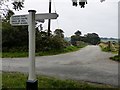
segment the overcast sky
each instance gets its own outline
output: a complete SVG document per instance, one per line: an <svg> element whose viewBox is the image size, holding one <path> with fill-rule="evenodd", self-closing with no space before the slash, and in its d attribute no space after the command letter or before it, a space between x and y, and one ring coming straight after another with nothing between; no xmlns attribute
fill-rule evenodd
<svg viewBox="0 0 120 90"><path fill-rule="evenodd" d="M101 3L100 0L88 0L88 3L85 8L80 8L80 6L75 7L73 6L72 5L72 0L52 0L52 12L55 12L55 9L59 16L57 20L52 20L51 30L53 31L58 28L63 29L65 33L65 36L69 36L73 35L75 31L79 30L81 31L83 35L87 33L95 33L99 34L100 37L118 37L118 1L120 0L106 0L105 2ZM19 11L15 11L15 14L19 15L24 14L28 14L28 10L36 10L38 14L39 13L48 13L48 1L50 0L25 0L25 7L23 10ZM46 29L47 29L47 19L43 25L43 28ZM10 7L12 7L11 5Z"/></svg>

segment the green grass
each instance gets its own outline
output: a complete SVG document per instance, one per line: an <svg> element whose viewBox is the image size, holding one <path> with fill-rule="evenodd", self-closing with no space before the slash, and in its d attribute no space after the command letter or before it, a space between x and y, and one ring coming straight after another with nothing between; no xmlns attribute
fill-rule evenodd
<svg viewBox="0 0 120 90"><path fill-rule="evenodd" d="M113 43L110 49L108 46L108 44L106 44L100 43L99 46L100 46L102 51L106 52L110 52L114 54L117 54L118 52L118 45L113 45Z"/></svg>
<svg viewBox="0 0 120 90"><path fill-rule="evenodd" d="M28 52L2 52L2 58L8 57L6 58L11 57L9 58L18 57L27 57L28 56Z"/></svg>
<svg viewBox="0 0 120 90"><path fill-rule="evenodd" d="M112 60L120 62L120 56L117 55L113 57L110 57L111 60L112 58Z"/></svg>
<svg viewBox="0 0 120 90"><path fill-rule="evenodd" d="M107 52L111 52L111 50L108 46L104 44L102 44L98 45L100 46L102 51Z"/></svg>
<svg viewBox="0 0 120 90"><path fill-rule="evenodd" d="M99 46L100 46L102 51L106 52L110 52L114 54L118 54L118 50L116 51L115 49L115 51L109 48L108 47L108 46L104 44L100 44ZM112 57L109 58L112 60L120 62L120 56L116 55ZM118 47L117 46L117 48L118 48Z"/></svg>
<svg viewBox="0 0 120 90"><path fill-rule="evenodd" d="M78 47L74 46L69 46L65 48L62 50L54 50L50 51L38 52L37 51L36 56L42 56L53 55L65 53L76 51L80 49L81 48L85 47L87 45L85 44ZM28 57L28 52L3 52L2 54L2 58L8 58L11 57L9 58L22 57Z"/></svg>
<svg viewBox="0 0 120 90"><path fill-rule="evenodd" d="M81 81L81 82L70 80L62 80L52 77L44 76L40 75L38 76L37 74L38 83L38 87L41 88L53 88L52 90L54 90L55 87L55 90L58 89L56 90L60 90L60 88L67 88L65 89L72 88L83 88L87 90L91 88L114 88L113 86L107 85L97 84L85 82ZM3 90L9 90L7 89L3 89L6 88L25 88L26 86L27 76L28 76L27 74L17 73L4 72L3 75L2 80L3 78L2 82L3 80L3 87L2 85Z"/></svg>
<svg viewBox="0 0 120 90"><path fill-rule="evenodd" d="M102 46L102 51L108 52L112 52L110 51L112 50L107 47L103 48Z"/></svg>

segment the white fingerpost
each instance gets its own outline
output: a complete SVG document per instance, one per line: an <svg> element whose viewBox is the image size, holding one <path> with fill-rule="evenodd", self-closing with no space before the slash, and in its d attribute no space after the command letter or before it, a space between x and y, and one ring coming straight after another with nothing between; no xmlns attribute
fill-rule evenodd
<svg viewBox="0 0 120 90"><path fill-rule="evenodd" d="M57 13L50 13L36 14L35 16L36 11L34 10L29 10L28 13L29 11L29 15L16 15L11 17L10 20L10 24L14 26L28 25L29 39L29 72L28 81L26 83L26 90L38 90L38 82L36 78L35 65L35 20L46 19L57 19L58 15Z"/></svg>
<svg viewBox="0 0 120 90"><path fill-rule="evenodd" d="M29 37L29 75L28 80L34 81L35 79L36 81L35 68L35 15L36 11L34 10L30 10L28 11L29 13L28 21L29 25L28 23L29 27L28 25Z"/></svg>
<svg viewBox="0 0 120 90"><path fill-rule="evenodd" d="M28 25L29 39L29 72L28 81L26 83L26 90L38 90L38 82L36 78L35 67L35 15L36 11L34 10L29 10L28 13L29 11L28 20Z"/></svg>

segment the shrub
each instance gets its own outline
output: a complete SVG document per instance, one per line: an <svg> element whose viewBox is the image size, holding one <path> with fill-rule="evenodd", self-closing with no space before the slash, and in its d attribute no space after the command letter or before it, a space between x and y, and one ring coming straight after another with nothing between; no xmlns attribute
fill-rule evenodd
<svg viewBox="0 0 120 90"><path fill-rule="evenodd" d="M120 63L120 56L117 55L113 57L110 57L110 59L117 61L119 61Z"/></svg>

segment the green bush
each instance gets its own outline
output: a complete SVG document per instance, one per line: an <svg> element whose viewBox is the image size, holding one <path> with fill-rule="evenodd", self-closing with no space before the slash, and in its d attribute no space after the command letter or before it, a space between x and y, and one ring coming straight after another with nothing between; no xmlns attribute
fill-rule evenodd
<svg viewBox="0 0 120 90"><path fill-rule="evenodd" d="M120 56L117 55L113 57L110 57L110 59L117 61L119 61L120 63Z"/></svg>
<svg viewBox="0 0 120 90"><path fill-rule="evenodd" d="M45 52L43 51L58 51L62 50L66 47L69 46L69 43L67 42L62 38L54 36L50 37L45 36L47 37L42 37L38 36L37 38L39 39L36 39L36 50L37 52L41 51Z"/></svg>
<svg viewBox="0 0 120 90"><path fill-rule="evenodd" d="M12 27L9 23L5 22L1 23L3 24L2 33L2 51L5 52L27 52L28 50L28 28L26 26ZM42 51L58 50L63 49L63 48L68 46L69 45L68 42L67 42L62 38L56 36L52 36L52 34L49 38L47 35L47 33L42 31L43 32L39 32L37 29L36 31L36 50L37 52ZM43 36L44 34L44 38Z"/></svg>
<svg viewBox="0 0 120 90"><path fill-rule="evenodd" d="M106 52L110 52L111 50L108 46L101 49Z"/></svg>

